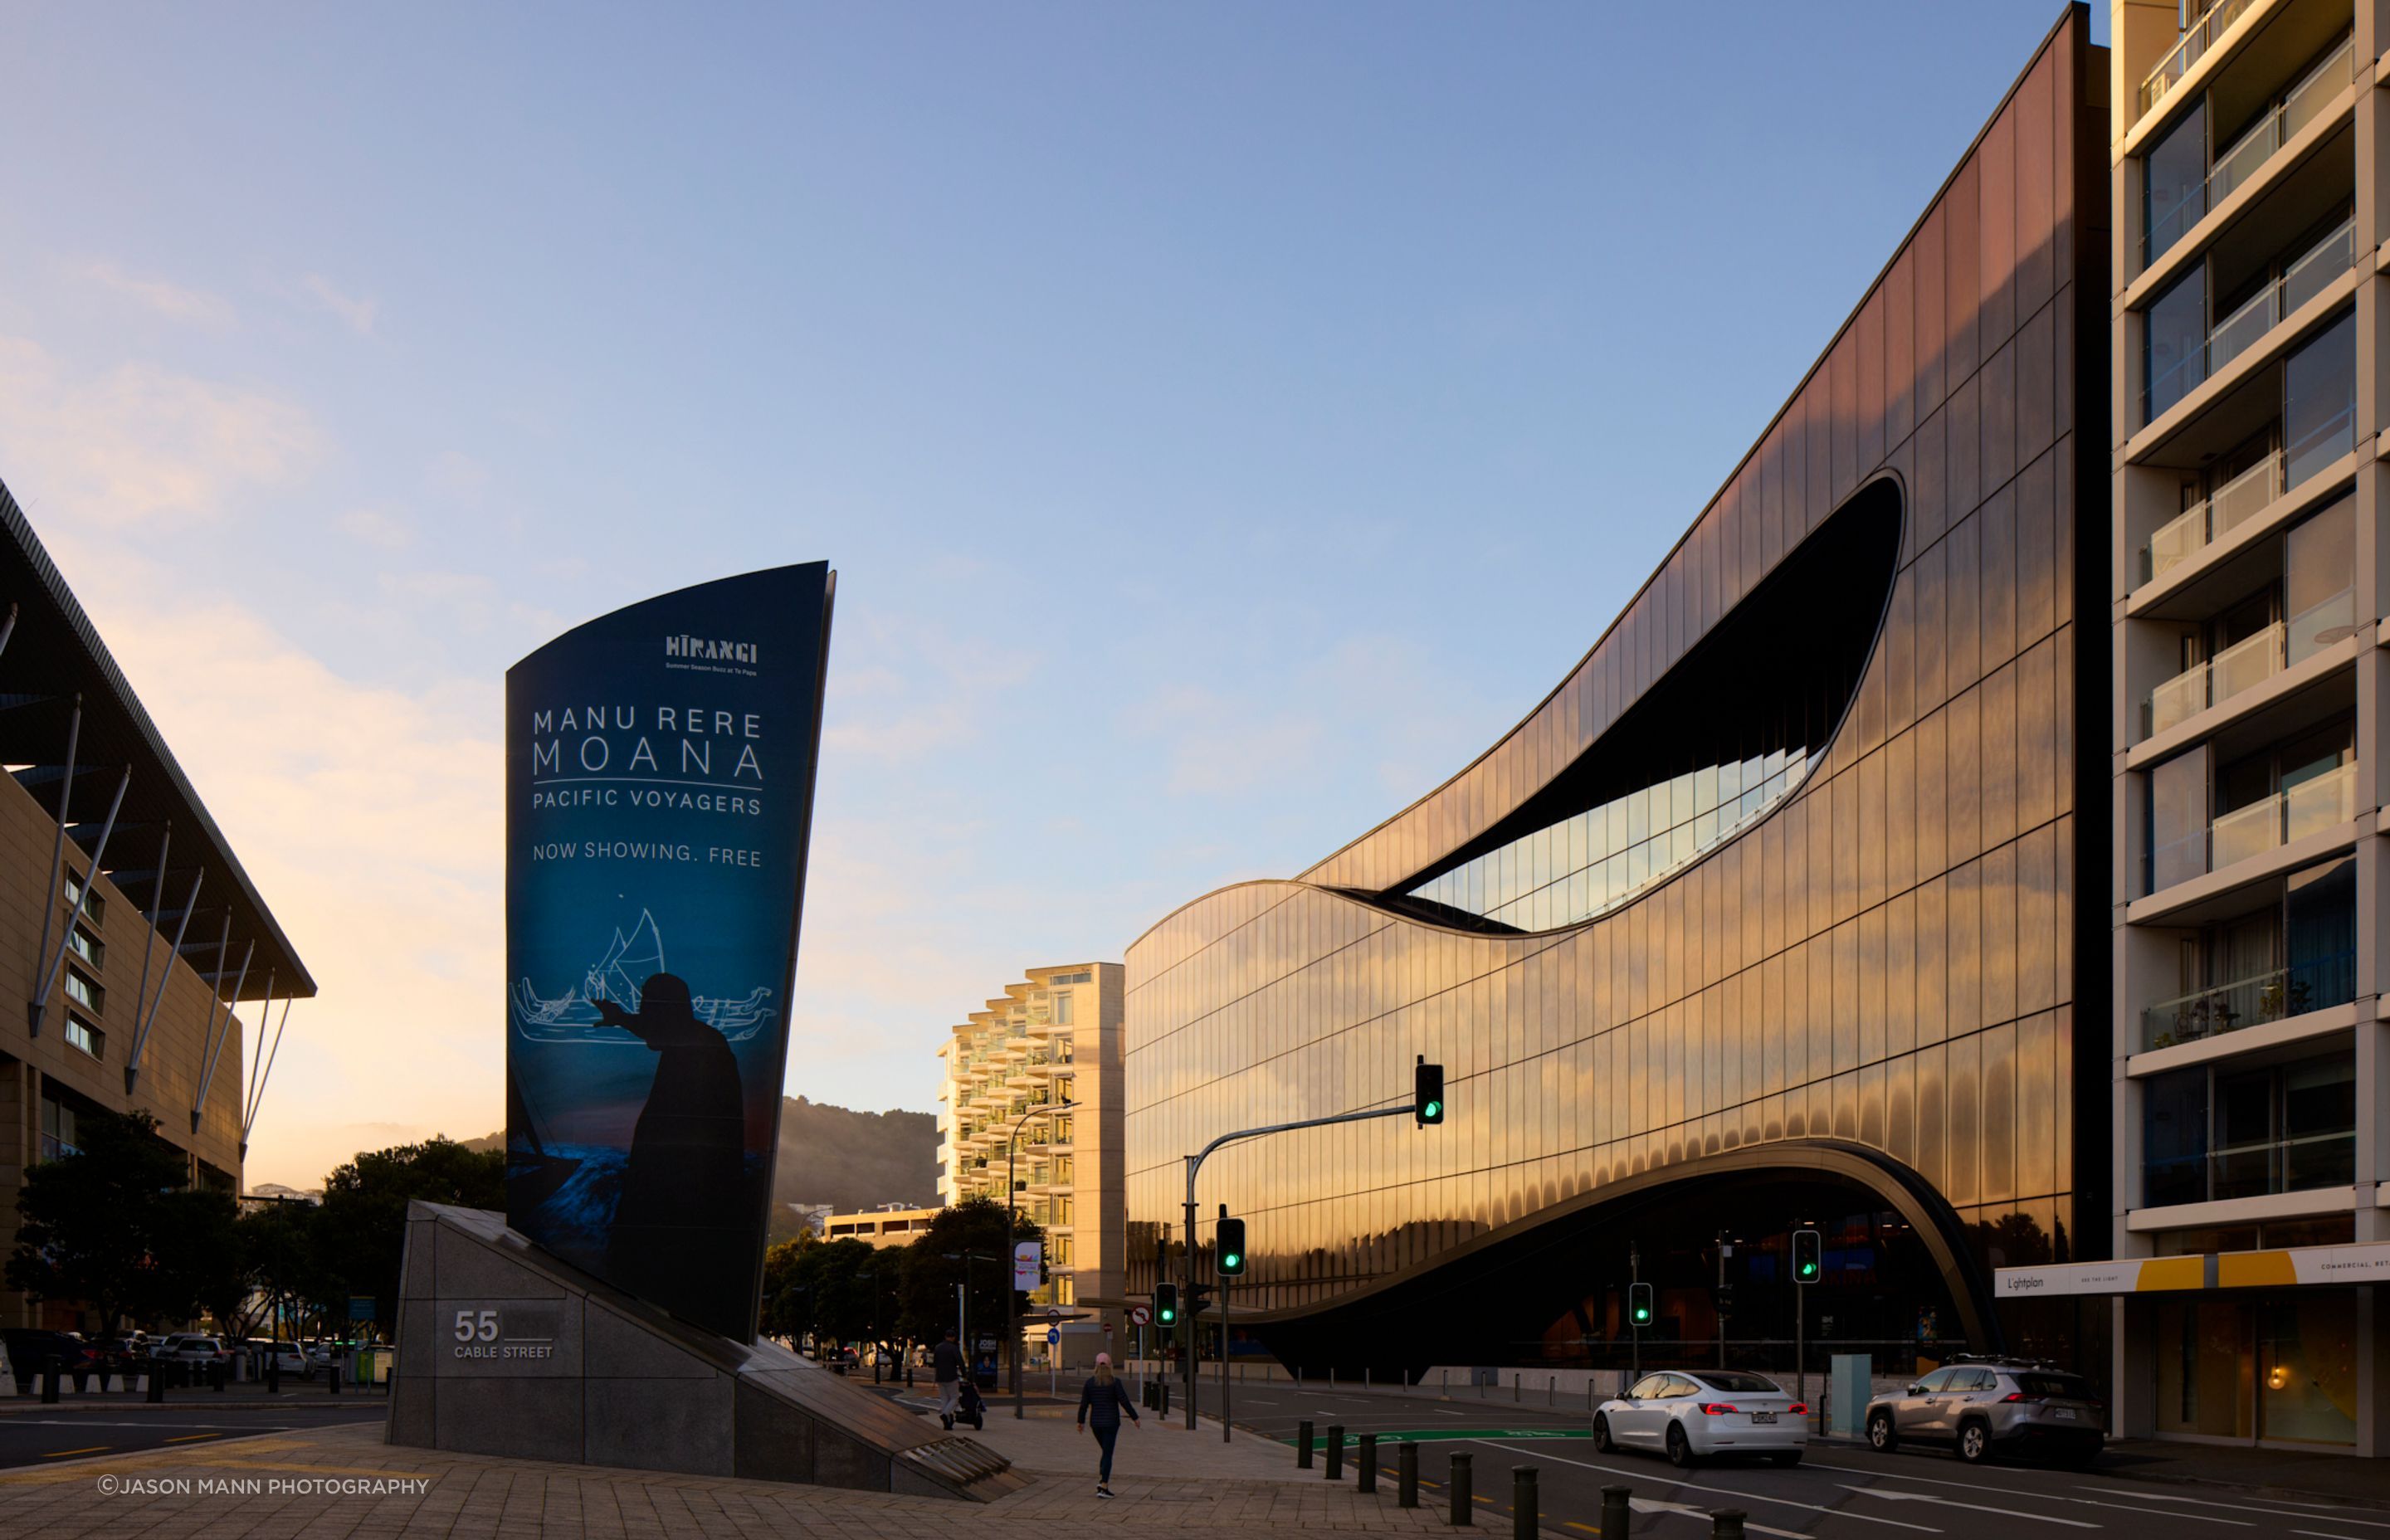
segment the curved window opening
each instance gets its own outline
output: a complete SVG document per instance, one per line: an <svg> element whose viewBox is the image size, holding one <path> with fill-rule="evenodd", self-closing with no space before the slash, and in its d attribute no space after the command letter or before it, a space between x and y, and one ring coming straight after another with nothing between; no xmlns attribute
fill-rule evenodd
<svg viewBox="0 0 2390 1540"><path fill-rule="evenodd" d="M1902 502L1888 478L1866 486L1813 533L1553 783L1441 867L1374 901L1447 925L1503 931L1548 930L1598 918L1660 884L1763 818L1805 781L1829 747L1872 655L1897 567Z"/></svg>

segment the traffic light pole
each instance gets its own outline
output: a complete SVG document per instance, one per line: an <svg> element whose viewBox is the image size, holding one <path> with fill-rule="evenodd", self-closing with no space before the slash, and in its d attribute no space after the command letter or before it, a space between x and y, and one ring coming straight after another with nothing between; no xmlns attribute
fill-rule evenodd
<svg viewBox="0 0 2390 1540"><path fill-rule="evenodd" d="M1194 1301L1197 1225L1196 1178L1203 1161L1215 1150L1229 1143L1285 1132L1391 1117L1416 1115L1414 1103L1234 1131L1214 1138L1198 1153L1186 1157L1184 1301L1182 1315L1187 1323L1185 1376L1186 1387L1185 1428L1193 1431L1197 1425L1197 1347L1200 1341ZM1225 1367L1222 1379L1224 1438L1227 1431ZM1227 1349L1225 1289L1223 1295L1223 1357Z"/></svg>

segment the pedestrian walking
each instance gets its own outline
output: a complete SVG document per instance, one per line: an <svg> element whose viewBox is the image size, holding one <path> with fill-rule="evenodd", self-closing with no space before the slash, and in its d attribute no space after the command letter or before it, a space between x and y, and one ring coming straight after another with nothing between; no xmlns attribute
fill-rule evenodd
<svg viewBox="0 0 2390 1540"><path fill-rule="evenodd" d="M1109 1354L1099 1353L1095 1361L1095 1374L1085 1382L1078 1412L1078 1426L1083 1432L1091 1429L1101 1451L1097 1495L1107 1500L1114 1495L1109 1485L1122 1412L1125 1411L1131 1421L1141 1427L1141 1420L1123 1384L1114 1375Z"/></svg>
<svg viewBox="0 0 2390 1540"><path fill-rule="evenodd" d="M932 1352L932 1358L940 1398L939 1412L944 1427L950 1431L955 1423L964 1366L963 1354L952 1328L948 1328Z"/></svg>

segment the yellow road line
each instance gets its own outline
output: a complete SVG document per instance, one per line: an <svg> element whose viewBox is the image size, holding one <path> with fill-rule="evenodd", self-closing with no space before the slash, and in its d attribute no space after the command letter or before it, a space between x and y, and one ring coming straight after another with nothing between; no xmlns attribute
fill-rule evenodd
<svg viewBox="0 0 2390 1540"><path fill-rule="evenodd" d="M105 1445L50 1452L44 1455L43 1458L59 1458L78 1455L103 1452L110 1447Z"/></svg>
<svg viewBox="0 0 2390 1540"><path fill-rule="evenodd" d="M207 1432L197 1434L177 1436L161 1441L168 1444L213 1439L220 1437L218 1433Z"/></svg>
<svg viewBox="0 0 2390 1540"><path fill-rule="evenodd" d="M1564 1521L1565 1526L1578 1529L1589 1534L1600 1534L1599 1530L1594 1527L1574 1521Z"/></svg>

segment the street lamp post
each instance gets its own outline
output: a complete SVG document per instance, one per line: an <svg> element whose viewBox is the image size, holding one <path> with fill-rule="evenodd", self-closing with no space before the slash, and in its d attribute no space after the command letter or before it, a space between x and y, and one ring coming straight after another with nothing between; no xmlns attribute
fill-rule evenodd
<svg viewBox="0 0 2390 1540"><path fill-rule="evenodd" d="M1016 1245L1017 1204L1016 1163L1018 1136L1028 1122L1037 1117L1070 1110L1076 1103L1064 1101L1029 1110L1017 1121L1008 1140L1007 1202L1008 1229L1006 1267L1010 1268ZM1016 1297L1018 1290L1009 1278L1005 1291L1010 1378L1015 1418L1024 1418Z"/></svg>

